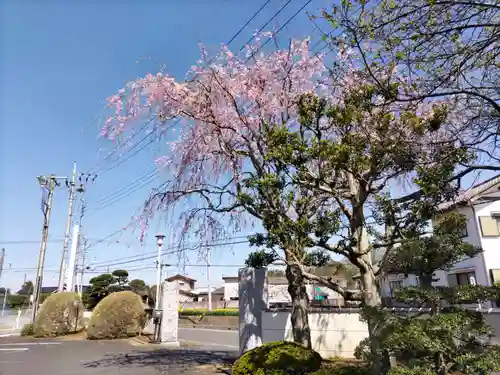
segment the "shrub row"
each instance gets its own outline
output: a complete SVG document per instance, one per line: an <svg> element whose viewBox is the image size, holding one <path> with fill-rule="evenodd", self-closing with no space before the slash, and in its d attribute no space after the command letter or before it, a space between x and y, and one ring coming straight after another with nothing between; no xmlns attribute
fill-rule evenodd
<svg viewBox="0 0 500 375"><path fill-rule="evenodd" d="M88 339L110 339L134 336L142 332L146 319L144 307L140 296L130 291L124 291L111 294L101 300L94 310L88 326L87 335ZM42 305L36 316L34 324L24 325L21 335L25 336L44 337L53 337L78 332L84 329L83 320L83 313L85 309L78 294L69 292L51 294Z"/></svg>
<svg viewBox="0 0 500 375"><path fill-rule="evenodd" d="M11 294L7 296L7 304L12 308L18 308L27 307L29 304L29 296L25 295ZM48 293L43 293L45 294L41 294L40 299L41 297L41 303L42 303L52 294Z"/></svg>
<svg viewBox="0 0 500 375"><path fill-rule="evenodd" d="M239 316L239 309L235 308L228 308L226 309L215 309L211 311L207 309L179 309L179 316Z"/></svg>

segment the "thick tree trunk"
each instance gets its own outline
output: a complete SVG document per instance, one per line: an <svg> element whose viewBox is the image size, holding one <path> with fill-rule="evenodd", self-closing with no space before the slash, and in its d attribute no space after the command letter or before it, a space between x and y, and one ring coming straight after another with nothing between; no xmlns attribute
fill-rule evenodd
<svg viewBox="0 0 500 375"><path fill-rule="evenodd" d="M292 303L291 322L293 334L294 342L298 343L308 348L311 348L311 336L308 318L309 304L309 299L303 277L299 267L292 265L288 265L286 269L286 275L288 282L288 291L291 297Z"/></svg>
<svg viewBox="0 0 500 375"><path fill-rule="evenodd" d="M375 375L379 375L384 373L390 368L389 359L389 353L383 352L382 351L381 343L379 337L379 327L377 327L374 321L368 317L367 321L372 361L372 373ZM379 308L382 306L381 297L375 274L372 270L369 270L361 273L361 280L363 292L363 305L372 308ZM371 259L365 259L369 261L371 265Z"/></svg>

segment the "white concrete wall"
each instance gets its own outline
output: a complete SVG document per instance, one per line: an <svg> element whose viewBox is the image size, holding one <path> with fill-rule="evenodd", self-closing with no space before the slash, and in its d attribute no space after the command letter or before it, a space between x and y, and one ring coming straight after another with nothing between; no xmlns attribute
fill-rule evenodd
<svg viewBox="0 0 500 375"><path fill-rule="evenodd" d="M238 297L238 288L239 282L238 284L238 279L228 279L230 280L225 280L224 285L224 300L227 301L231 300L231 298L235 298Z"/></svg>
<svg viewBox="0 0 500 375"><path fill-rule="evenodd" d="M312 347L325 358L337 356L348 358L354 357L354 351L359 342L368 336L368 329L366 323L360 321L359 313L350 313L322 312L322 313L309 313L309 321L311 332ZM282 340L293 341L290 318L290 312L262 312L262 343Z"/></svg>

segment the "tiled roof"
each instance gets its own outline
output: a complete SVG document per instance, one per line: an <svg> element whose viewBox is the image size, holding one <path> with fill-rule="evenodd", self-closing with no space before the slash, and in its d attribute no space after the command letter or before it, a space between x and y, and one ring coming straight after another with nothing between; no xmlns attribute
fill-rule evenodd
<svg viewBox="0 0 500 375"><path fill-rule="evenodd" d="M454 199L451 201L443 203L439 206L439 210L442 211L448 210L453 208L456 206L465 204L469 202L473 202L482 196L481 195L496 185L500 184L500 175L498 175L473 186L473 187L462 192Z"/></svg>
<svg viewBox="0 0 500 375"><path fill-rule="evenodd" d="M177 274L175 275L170 277L165 280L170 282L177 280L182 280L190 282L196 282L196 280L184 275Z"/></svg>

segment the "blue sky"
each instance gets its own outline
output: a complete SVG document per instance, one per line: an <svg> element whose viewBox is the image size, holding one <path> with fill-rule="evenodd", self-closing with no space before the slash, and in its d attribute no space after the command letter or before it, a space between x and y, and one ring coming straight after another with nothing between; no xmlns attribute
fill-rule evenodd
<svg viewBox="0 0 500 375"><path fill-rule="evenodd" d="M152 0L140 2L128 0L100 2L96 0L70 2L66 1L0 0L0 208L0 246L7 250L6 267L12 263L12 270L6 270L0 283L17 290L26 274L28 280L33 279L38 255L42 224L40 205L41 193L35 177L42 174L70 175L74 159L80 172L85 172L103 160L102 146L111 149L111 145L97 138L99 130L98 116L102 114L105 99L130 80L158 70L164 63L168 72L180 79L198 57L198 42L215 48L234 34L265 1L218 0L192 1L173 0L167 1ZM84 220L84 230L91 243L123 227L147 195L149 189L162 181L153 182L104 209L92 203L128 185L149 170L155 157L161 154L162 144L155 143L118 167L100 174L94 185L89 185L86 197L89 208ZM149 241L141 248L137 233L125 232L89 249L90 263L155 251L153 235L156 230L167 232L160 222L152 225ZM56 285L57 273L62 248L68 191L62 188L55 192L49 236L56 241L48 242L44 285ZM230 46L238 48L287 1L273 0ZM213 249L212 262L217 265L241 265L248 252L247 245L236 245L230 249ZM282 38L313 35L313 41L319 40L319 33L302 11L282 32ZM306 0L292 0L271 25L280 27L304 4ZM200 285L206 285L206 274L193 255L185 272L198 279ZM214 267L212 271L214 284L220 284L222 275L235 275L236 267ZM324 0L314 0L304 9L314 13L332 2ZM155 282L155 269L134 273L130 276ZM153 265L153 259L122 266L132 268ZM178 262L174 256L164 260L172 263ZM5 243L5 241L26 241L22 243Z"/></svg>

